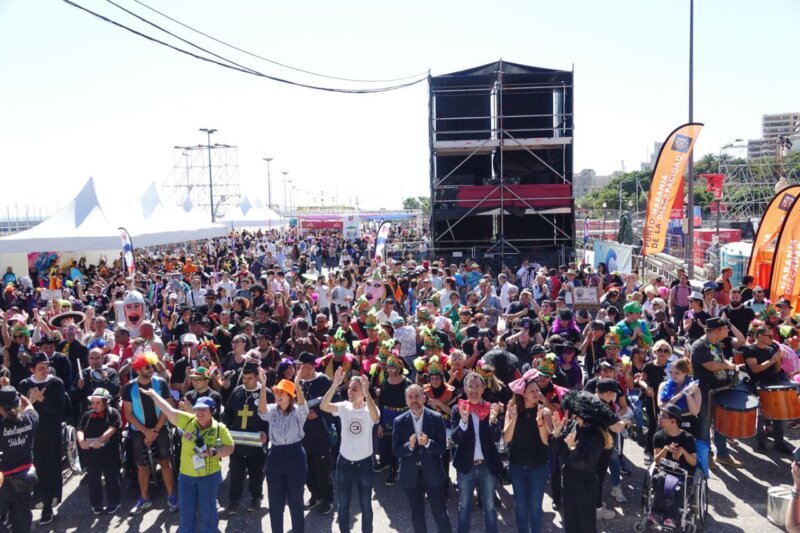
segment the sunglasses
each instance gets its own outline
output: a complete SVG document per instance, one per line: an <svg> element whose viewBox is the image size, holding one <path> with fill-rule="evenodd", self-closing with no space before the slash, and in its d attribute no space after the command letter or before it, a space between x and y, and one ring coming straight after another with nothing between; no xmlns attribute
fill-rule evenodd
<svg viewBox="0 0 800 533"><path fill-rule="evenodd" d="M658 353L669 353L670 351L670 350L666 348L656 349L657 354Z"/></svg>

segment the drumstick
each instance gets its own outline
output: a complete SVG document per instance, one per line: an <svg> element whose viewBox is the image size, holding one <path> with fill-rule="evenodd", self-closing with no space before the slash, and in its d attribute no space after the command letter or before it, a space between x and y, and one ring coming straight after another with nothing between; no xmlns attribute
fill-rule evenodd
<svg viewBox="0 0 800 533"><path fill-rule="evenodd" d="M78 371L78 379L82 379L82 370L80 360L79 358L76 358L76 360Z"/></svg>

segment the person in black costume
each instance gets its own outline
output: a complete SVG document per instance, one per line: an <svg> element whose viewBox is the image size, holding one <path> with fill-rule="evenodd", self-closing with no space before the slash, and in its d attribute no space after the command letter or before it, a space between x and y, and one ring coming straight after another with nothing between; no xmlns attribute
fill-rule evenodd
<svg viewBox="0 0 800 533"><path fill-rule="evenodd" d="M63 381L49 373L49 360L44 353L38 353L31 358L32 375L21 382L18 388L19 392L30 400L40 417L34 441L34 465L37 471L38 479L34 492L34 501L42 503L43 508L39 525L51 523L53 519L53 505L61 502L63 483L61 468L61 424L66 412L66 395Z"/></svg>
<svg viewBox="0 0 800 533"><path fill-rule="evenodd" d="M3 481L0 485L0 516L7 516L11 531L15 533L30 533L32 525L33 488L36 482L36 470L32 467L34 438L39 422L39 415L26 397L20 396L13 387L3 386L0 390L0 435L5 436L0 441L0 470L3 476ZM0 530L6 531L6 527L0 525Z"/></svg>
<svg viewBox="0 0 800 533"><path fill-rule="evenodd" d="M614 414L601 400L594 395L585 391L571 391L562 400L565 416L563 420L557 413L553 413L554 435L561 454L562 476L562 493L571 495L563 500L563 508L564 530L568 533L594 533L596 529L596 506L599 483L597 473L597 467L603 453L611 449L613 444L607 428L615 422Z"/></svg>

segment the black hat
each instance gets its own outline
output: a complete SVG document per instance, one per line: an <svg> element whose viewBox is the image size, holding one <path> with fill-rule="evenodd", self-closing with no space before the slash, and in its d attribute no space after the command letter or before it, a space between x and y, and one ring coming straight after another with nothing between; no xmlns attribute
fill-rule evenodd
<svg viewBox="0 0 800 533"><path fill-rule="evenodd" d="M573 316L573 314L571 310L567 309L562 309L559 313L559 318L562 320L572 320Z"/></svg>
<svg viewBox="0 0 800 533"><path fill-rule="evenodd" d="M47 344L57 345L61 340L60 336L53 332L43 336L36 342L36 346L41 346Z"/></svg>
<svg viewBox="0 0 800 533"><path fill-rule="evenodd" d="M616 381L610 378L604 378L597 381L596 393L613 392L618 392L619 388Z"/></svg>
<svg viewBox="0 0 800 533"><path fill-rule="evenodd" d="M776 305L778 306L782 306L784 305L788 307L791 307L791 302L784 297L782 297L777 303Z"/></svg>
<svg viewBox="0 0 800 533"><path fill-rule="evenodd" d="M661 408L661 410L667 413L671 417L679 421L681 420L683 414L681 410L677 405L672 404Z"/></svg>
<svg viewBox="0 0 800 533"><path fill-rule="evenodd" d="M74 324L78 326L82 324L86 317L84 313L76 311L68 311L60 313L54 316L50 319L49 324L53 327L57 328L61 328L64 320L71 319L73 320Z"/></svg>
<svg viewBox="0 0 800 533"><path fill-rule="evenodd" d="M256 337L265 337L271 340L272 340L272 337L268 329L264 328L260 328L256 333Z"/></svg>
<svg viewBox="0 0 800 533"><path fill-rule="evenodd" d="M29 363L29 367L34 367L39 363L45 363L50 364L49 358L43 352L39 352L34 354L31 359Z"/></svg>
<svg viewBox="0 0 800 533"><path fill-rule="evenodd" d="M203 314L199 312L193 312L190 319L190 323L203 323L205 318Z"/></svg>
<svg viewBox="0 0 800 533"><path fill-rule="evenodd" d="M294 304L291 309L293 315L303 314L304 310L302 306L299 304Z"/></svg>
<svg viewBox="0 0 800 533"><path fill-rule="evenodd" d="M564 341L560 346L562 351L567 349L571 349L577 352L578 350L577 346L572 342L570 341Z"/></svg>
<svg viewBox="0 0 800 533"><path fill-rule="evenodd" d="M9 386L5 386L0 389L0 406L8 408L14 408L18 407L20 402L19 395L17 391L14 387Z"/></svg>
<svg viewBox="0 0 800 533"><path fill-rule="evenodd" d="M546 353L546 351L545 347L540 344L536 344L531 347L531 354L539 354Z"/></svg>
<svg viewBox="0 0 800 533"><path fill-rule="evenodd" d="M718 317L713 317L706 320L705 325L707 330L715 329L724 327L728 327L730 323L727 319Z"/></svg>
<svg viewBox="0 0 800 533"><path fill-rule="evenodd" d="M242 374L254 374L258 375L259 371L259 363L255 361L246 361L242 368Z"/></svg>
<svg viewBox="0 0 800 533"><path fill-rule="evenodd" d="M309 352L305 351L299 355L298 360L301 364L309 364L316 363L317 357L313 354Z"/></svg>

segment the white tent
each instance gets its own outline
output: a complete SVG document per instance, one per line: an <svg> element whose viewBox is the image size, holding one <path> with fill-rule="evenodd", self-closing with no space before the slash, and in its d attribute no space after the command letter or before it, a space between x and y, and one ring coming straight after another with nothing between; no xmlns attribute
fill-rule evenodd
<svg viewBox="0 0 800 533"><path fill-rule="evenodd" d="M0 238L0 253L55 252L85 250L121 250L120 235L116 225L111 224L99 203L93 178L90 178L80 192L71 202L52 217L28 230L8 236Z"/></svg>
<svg viewBox="0 0 800 533"><path fill-rule="evenodd" d="M120 217L119 224L127 229L131 236L134 246L139 247L155 246L172 243L206 239L223 236L227 233L227 227L222 224L218 224L205 221L178 207L168 206L163 203L154 183L151 184L137 204L133 206L125 217Z"/></svg>
<svg viewBox="0 0 800 533"><path fill-rule="evenodd" d="M267 207L258 203L254 204L250 202L249 198L244 197L238 206L219 221L233 227L279 227L286 224L285 219Z"/></svg>

